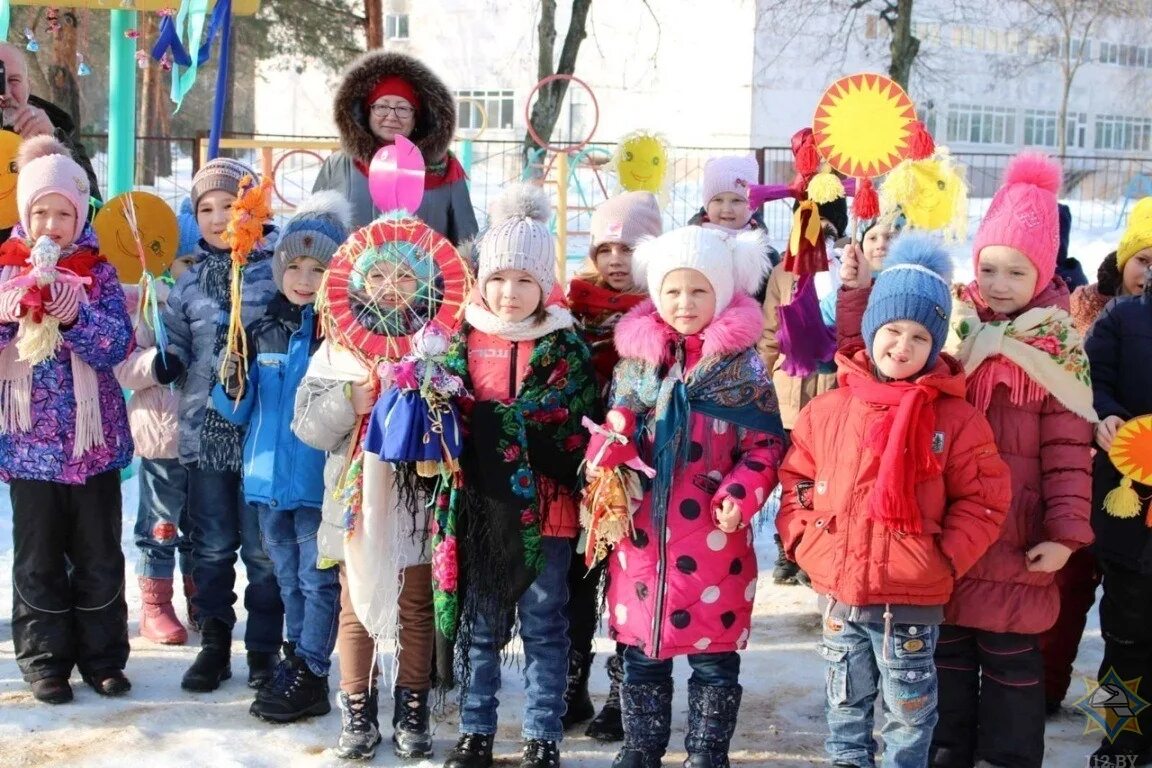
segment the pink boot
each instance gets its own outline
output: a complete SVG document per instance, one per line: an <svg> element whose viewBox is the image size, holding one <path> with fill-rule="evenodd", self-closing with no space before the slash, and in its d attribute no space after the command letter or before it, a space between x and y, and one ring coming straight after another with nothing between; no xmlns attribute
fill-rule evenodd
<svg viewBox="0 0 1152 768"><path fill-rule="evenodd" d="M142 610L140 622L140 634L144 638L157 643L169 645L183 645L187 639L187 632L177 617L171 602L173 595L173 580L139 577L142 602Z"/></svg>

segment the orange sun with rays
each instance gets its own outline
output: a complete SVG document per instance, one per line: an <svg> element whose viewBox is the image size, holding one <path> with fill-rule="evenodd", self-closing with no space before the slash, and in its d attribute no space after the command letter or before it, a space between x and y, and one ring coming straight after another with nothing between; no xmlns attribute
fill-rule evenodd
<svg viewBox="0 0 1152 768"><path fill-rule="evenodd" d="M834 169L847 176L862 178L870 178L884 174L902 160L907 150L911 124L916 118L914 106L905 91L889 78L876 74L858 74L839 79L826 90L817 107L813 123L814 140L820 153Z"/></svg>
<svg viewBox="0 0 1152 768"><path fill-rule="evenodd" d="M1109 458L1122 475L1144 485L1152 484L1152 415L1145 415L1126 422L1117 432L1109 453Z"/></svg>

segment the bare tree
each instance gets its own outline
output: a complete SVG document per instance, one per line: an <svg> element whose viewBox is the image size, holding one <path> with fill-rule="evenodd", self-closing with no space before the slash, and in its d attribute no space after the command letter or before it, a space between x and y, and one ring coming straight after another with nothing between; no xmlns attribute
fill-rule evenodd
<svg viewBox="0 0 1152 768"><path fill-rule="evenodd" d="M556 22L557 0L541 0L541 17L538 26L538 81L558 74L573 75L580 46L587 35L586 24L592 0L571 0L571 14L558 61L555 60ZM539 89L529 119L532 128L544 143L549 141L561 111L568 84L567 78L552 81ZM523 150L526 156L539 145L532 137L531 132L526 132Z"/></svg>
<svg viewBox="0 0 1152 768"><path fill-rule="evenodd" d="M1034 17L1024 28L1041 30L1039 44L1032 47L1037 61L1053 61L1060 67L1062 81L1061 97L1057 124L1059 156L1065 156L1067 149L1068 102L1073 83L1089 52L1088 40L1108 18L1134 18L1148 15L1148 3L1135 0L1020 0Z"/></svg>

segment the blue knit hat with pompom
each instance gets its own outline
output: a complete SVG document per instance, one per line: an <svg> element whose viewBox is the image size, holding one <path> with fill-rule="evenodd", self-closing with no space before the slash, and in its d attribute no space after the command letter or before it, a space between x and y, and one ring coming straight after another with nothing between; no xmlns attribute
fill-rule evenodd
<svg viewBox="0 0 1152 768"><path fill-rule="evenodd" d="M862 321L862 332L870 355L877 331L887 323L904 320L917 322L929 331L933 342L931 352L926 365L930 368L936 363L947 336L952 301L951 296L952 262L947 252L937 240L930 235L912 232L903 234L895 241L884 264L883 270L876 278Z"/></svg>

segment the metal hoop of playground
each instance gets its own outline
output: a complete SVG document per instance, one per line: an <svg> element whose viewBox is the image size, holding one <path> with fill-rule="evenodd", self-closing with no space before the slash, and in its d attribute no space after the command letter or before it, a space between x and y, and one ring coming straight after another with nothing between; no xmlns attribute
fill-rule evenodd
<svg viewBox="0 0 1152 768"><path fill-rule="evenodd" d="M536 144L544 151L551 154L543 168L542 178L547 178L553 162L557 162L557 197L555 213L557 244L557 257L556 272L558 283L563 286L566 282L567 234L568 211L567 196L569 177L569 157L581 152L591 141L598 126L600 115L598 101L591 87L584 81L570 74L554 74L542 79L535 85L525 101L524 117L529 135ZM561 146L543 140L532 125L530 107L533 98L541 88L550 83L559 80L566 80L583 88L589 96L594 112L592 126L587 135L578 143Z"/></svg>

